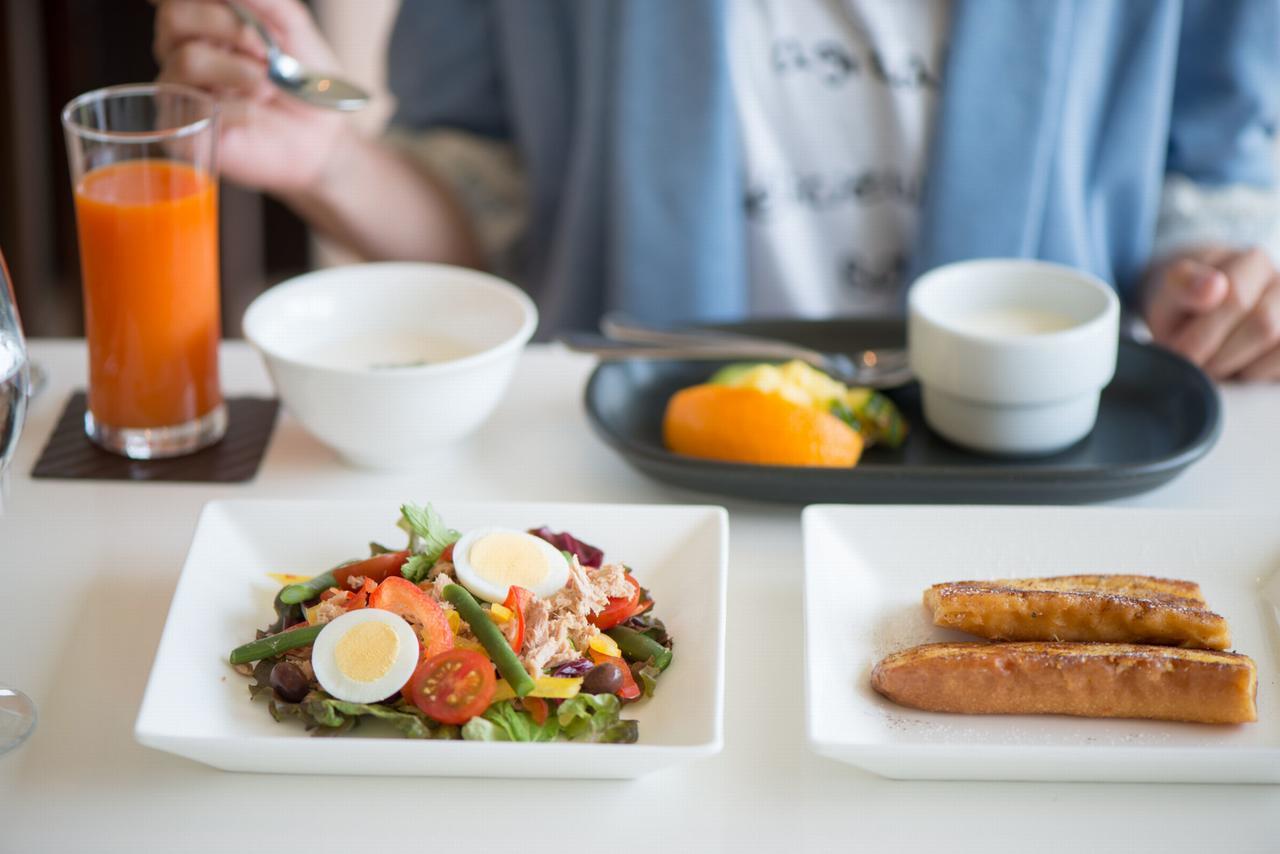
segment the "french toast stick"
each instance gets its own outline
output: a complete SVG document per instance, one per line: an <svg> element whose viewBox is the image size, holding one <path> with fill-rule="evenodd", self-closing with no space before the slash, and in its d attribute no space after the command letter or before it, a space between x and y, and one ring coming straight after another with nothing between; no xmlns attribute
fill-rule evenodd
<svg viewBox="0 0 1280 854"><path fill-rule="evenodd" d="M1224 724L1256 721L1256 670L1252 659L1237 653L1147 645L1098 643L997 643L963 642L925 644L887 656L872 669L872 688L895 703L923 710L971 714L1058 714L1102 718L1132 718Z"/></svg>
<svg viewBox="0 0 1280 854"><path fill-rule="evenodd" d="M1208 609L1197 583L1131 575L1079 575L1053 577L949 582L935 585L924 591L924 605L932 611L934 624L994 640L1021 641L1076 641L1140 643L1223 650L1231 645L1228 621Z"/></svg>

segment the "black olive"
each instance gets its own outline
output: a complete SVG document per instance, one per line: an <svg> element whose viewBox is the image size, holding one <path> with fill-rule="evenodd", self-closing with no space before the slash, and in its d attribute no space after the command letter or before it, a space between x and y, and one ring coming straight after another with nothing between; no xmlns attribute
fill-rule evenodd
<svg viewBox="0 0 1280 854"><path fill-rule="evenodd" d="M283 661L273 665L269 675L269 683L276 695L281 701L289 703L297 703L302 701L310 691L308 681L299 667L291 662Z"/></svg>
<svg viewBox="0 0 1280 854"><path fill-rule="evenodd" d="M594 667L585 674L581 688L581 692L589 694L616 694L623 684L623 676L619 667L611 662L605 662Z"/></svg>

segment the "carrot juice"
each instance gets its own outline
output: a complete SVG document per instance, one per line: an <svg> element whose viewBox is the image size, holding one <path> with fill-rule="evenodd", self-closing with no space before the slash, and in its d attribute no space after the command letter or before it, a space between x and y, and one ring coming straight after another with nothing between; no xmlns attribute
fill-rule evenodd
<svg viewBox="0 0 1280 854"><path fill-rule="evenodd" d="M89 408L96 422L115 428L142 429L182 425L204 416L222 403L216 358L220 331L216 182L207 172L180 162L157 159L138 159L115 163L86 172L74 189L81 257L86 329L89 354Z"/></svg>

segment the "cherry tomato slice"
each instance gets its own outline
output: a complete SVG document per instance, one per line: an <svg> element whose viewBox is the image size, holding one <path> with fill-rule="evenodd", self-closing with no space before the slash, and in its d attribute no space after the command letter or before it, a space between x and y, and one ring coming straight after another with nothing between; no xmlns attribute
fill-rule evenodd
<svg viewBox="0 0 1280 854"><path fill-rule="evenodd" d="M408 558L408 550L378 555L334 570L335 586L345 589L349 578L359 576L371 579L375 582L381 582L387 578L400 575L401 568Z"/></svg>
<svg viewBox="0 0 1280 854"><path fill-rule="evenodd" d="M528 590L514 585L509 587L508 596L502 605L512 612L512 619L500 628L514 651L518 654L522 649L525 631L525 622L524 611L534 595Z"/></svg>
<svg viewBox="0 0 1280 854"><path fill-rule="evenodd" d="M623 576L634 588L632 595L628 597L610 597L605 608L598 612L589 616L589 621L602 630L614 627L628 619L639 609L641 590L639 583L628 573Z"/></svg>
<svg viewBox="0 0 1280 854"><path fill-rule="evenodd" d="M455 647L421 661L402 693L427 716L442 723L459 725L484 712L491 702L496 686L493 664L483 655L475 651Z"/></svg>
<svg viewBox="0 0 1280 854"><path fill-rule="evenodd" d="M631 700L639 698L642 694L642 690L633 677L629 666L621 657L608 656L591 648L590 653L591 659L597 664L608 662L615 664L620 670L622 674L622 683L616 694L622 699Z"/></svg>
<svg viewBox="0 0 1280 854"><path fill-rule="evenodd" d="M413 583L401 577L389 577L380 583L369 597L368 606L389 611L403 617L415 627L421 638L424 656L431 656L453 648L454 637L444 612L438 603Z"/></svg>

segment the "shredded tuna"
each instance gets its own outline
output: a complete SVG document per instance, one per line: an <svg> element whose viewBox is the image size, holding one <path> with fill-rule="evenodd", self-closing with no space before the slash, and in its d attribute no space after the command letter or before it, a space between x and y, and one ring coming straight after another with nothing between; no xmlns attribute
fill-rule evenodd
<svg viewBox="0 0 1280 854"><path fill-rule="evenodd" d="M587 569L582 566L575 555L570 562L570 569L568 581L565 587L550 597L553 613L565 610L584 616L602 609L607 605L608 596L598 589Z"/></svg>
<svg viewBox="0 0 1280 854"><path fill-rule="evenodd" d="M594 586L608 598L630 598L636 589L626 579L626 570L625 565L614 563L604 565L590 574Z"/></svg>
<svg viewBox="0 0 1280 854"><path fill-rule="evenodd" d="M312 625L321 625L329 622L347 612L344 605L349 597L334 596L320 602L315 608L310 621Z"/></svg>
<svg viewBox="0 0 1280 854"><path fill-rule="evenodd" d="M440 604L442 608L449 610L453 609L453 605L444 598L444 588L449 585L456 583L452 576L446 572L442 571L434 577L432 581L424 585L424 589ZM451 563L448 568L452 569Z"/></svg>
<svg viewBox="0 0 1280 854"><path fill-rule="evenodd" d="M587 621L584 615L554 609L554 599L535 599L525 608L525 638L523 646L522 662L532 676L541 676L545 668L579 658L592 637L599 633L597 629Z"/></svg>
<svg viewBox="0 0 1280 854"><path fill-rule="evenodd" d="M525 609L525 637L522 661L533 676L541 675L544 668L579 658L599 631L589 620L590 615L603 609L611 596L630 596L633 589L623 576L624 571L620 564L607 565L596 571L584 568L575 555L570 562L569 578L566 586L547 599L535 599Z"/></svg>
<svg viewBox="0 0 1280 854"><path fill-rule="evenodd" d="M565 610L584 618L605 609L611 597L630 597L635 589L625 579L625 568L619 564L607 564L598 570L585 569L575 557L571 560L569 579L565 587L549 598L553 615Z"/></svg>
<svg viewBox="0 0 1280 854"><path fill-rule="evenodd" d="M347 578L346 583L352 590L359 590L364 585L365 577L353 575Z"/></svg>

